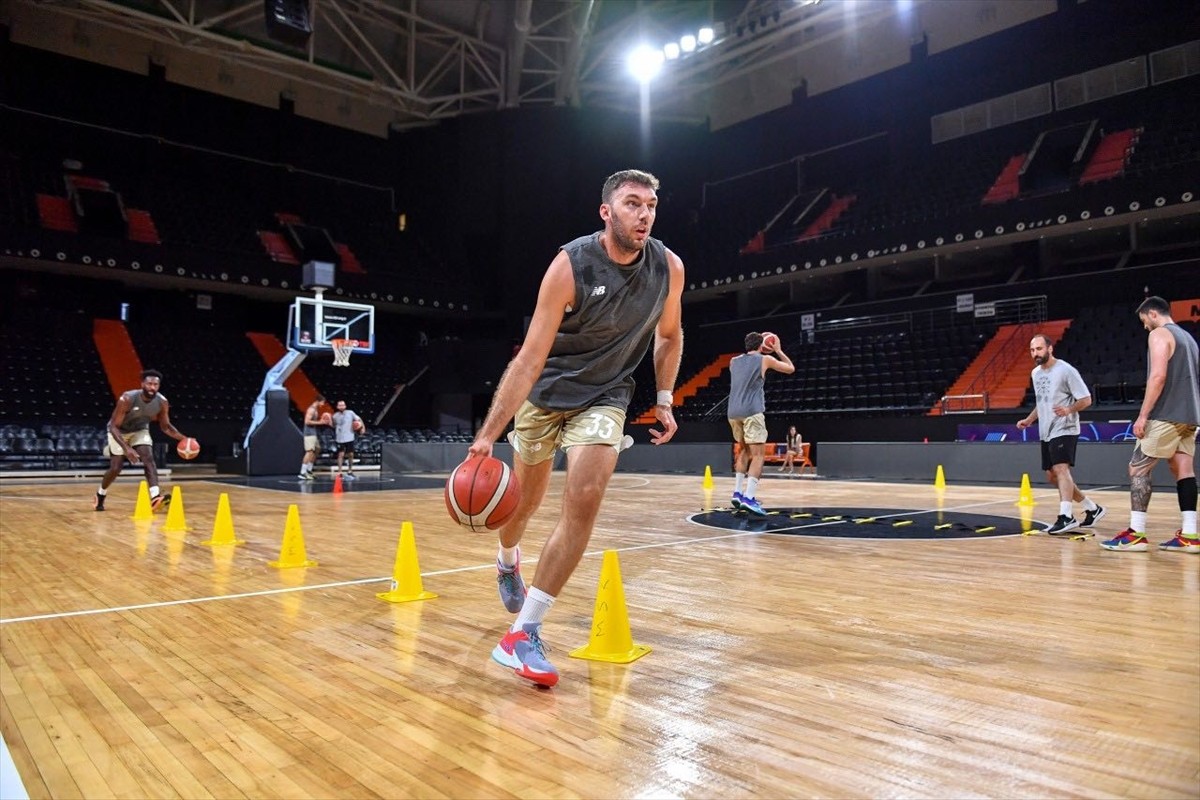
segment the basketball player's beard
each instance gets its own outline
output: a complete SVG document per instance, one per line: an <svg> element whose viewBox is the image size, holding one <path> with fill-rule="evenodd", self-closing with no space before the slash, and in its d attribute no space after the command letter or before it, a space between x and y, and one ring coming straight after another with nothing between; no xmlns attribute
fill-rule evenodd
<svg viewBox="0 0 1200 800"><path fill-rule="evenodd" d="M614 244L622 250L634 254L640 254L645 246L646 240L638 241L634 240L628 233L628 229L624 226L614 221L612 229ZM649 233L647 233L647 240L649 237Z"/></svg>

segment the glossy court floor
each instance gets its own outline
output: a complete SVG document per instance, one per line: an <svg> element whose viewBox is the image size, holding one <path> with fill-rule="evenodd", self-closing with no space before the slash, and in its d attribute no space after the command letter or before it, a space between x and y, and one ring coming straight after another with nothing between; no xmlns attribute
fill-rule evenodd
<svg viewBox="0 0 1200 800"><path fill-rule="evenodd" d="M495 537L455 527L443 507L442 476L415 476L390 488L366 478L348 492L178 479L190 532L164 533L165 517L134 523L135 482L118 483L103 514L90 510L95 480L0 481L0 729L29 797L265 798L404 797L1089 797L1196 798L1200 790L1200 556L1106 552L1090 540L1024 536L1017 486L932 488L932 479L899 484L769 479L758 493L773 515L764 522L722 511L733 481L719 476L713 492L703 490L701 464L694 476L615 475L589 551L543 628L562 679L554 690L537 689L488 657L510 619L495 595ZM651 652L627 665L571 658L571 651L591 643L594 622L619 623L612 586L598 593L604 551L615 551L630 637ZM523 546L527 578L557 514L563 478L558 474ZM380 600L398 566L412 566L431 599L395 604ZM1128 494L1118 486L1090 494L1110 511L1097 528L1104 538L1127 524ZM276 569L292 504L311 567ZM1179 525L1174 493L1159 492L1151 503L1152 540L1165 540ZM227 494L239 546L208 546L221 493ZM1046 524L1056 513L1055 497L1035 484L1033 519ZM413 559L396 564L403 523L412 523Z"/></svg>

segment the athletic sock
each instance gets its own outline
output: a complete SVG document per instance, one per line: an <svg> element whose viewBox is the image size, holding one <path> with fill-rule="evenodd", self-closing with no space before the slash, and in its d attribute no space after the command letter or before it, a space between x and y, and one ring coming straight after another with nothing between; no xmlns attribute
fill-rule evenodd
<svg viewBox="0 0 1200 800"><path fill-rule="evenodd" d="M497 560L499 564L506 569L511 569L515 567L519 561L519 546L515 546L510 548L499 545Z"/></svg>
<svg viewBox="0 0 1200 800"><path fill-rule="evenodd" d="M1140 534L1144 534L1146 530L1146 523L1147 511L1131 511L1130 518L1130 529Z"/></svg>
<svg viewBox="0 0 1200 800"><path fill-rule="evenodd" d="M540 624L554 603L556 598L535 587L530 587L528 591L522 608L517 618L511 626L510 631L519 631L524 625L532 623Z"/></svg>
<svg viewBox="0 0 1200 800"><path fill-rule="evenodd" d="M1182 512L1182 522L1181 535L1185 537L1194 539L1198 537L1197 530L1197 512L1196 510Z"/></svg>
<svg viewBox="0 0 1200 800"><path fill-rule="evenodd" d="M106 496L107 492L106 488L102 487L101 487L97 490L97 494L102 497Z"/></svg>
<svg viewBox="0 0 1200 800"><path fill-rule="evenodd" d="M759 479L754 477L747 477L747 487L744 496L748 498L753 499L756 495L756 491L759 484Z"/></svg>
<svg viewBox="0 0 1200 800"><path fill-rule="evenodd" d="M1098 505L1088 497L1086 495L1082 501L1082 508L1086 511L1095 511L1098 507Z"/></svg>
<svg viewBox="0 0 1200 800"><path fill-rule="evenodd" d="M149 487L149 495L151 499L157 497L160 493L160 489L158 485Z"/></svg>
<svg viewBox="0 0 1200 800"><path fill-rule="evenodd" d="M1060 501L1060 506L1059 508L1061 516L1072 517L1072 503L1069 501Z"/></svg>
<svg viewBox="0 0 1200 800"><path fill-rule="evenodd" d="M736 494L741 493L746 479L746 474L739 472L735 474L735 486L734 493Z"/></svg>

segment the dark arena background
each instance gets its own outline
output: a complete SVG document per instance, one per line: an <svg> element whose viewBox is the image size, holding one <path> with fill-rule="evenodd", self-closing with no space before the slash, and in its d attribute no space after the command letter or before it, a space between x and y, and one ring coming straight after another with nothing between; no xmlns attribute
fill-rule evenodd
<svg viewBox="0 0 1200 800"><path fill-rule="evenodd" d="M0 1L0 797L1200 797L1200 556L1157 550L1180 526L1175 477L1163 462L1153 471L1147 553L1097 548L1129 523L1128 461L1146 385L1147 337L1134 311L1146 296L1161 295L1193 338L1200 324L1200 22L1194 2L1126 0L404 0ZM653 447L654 363L640 364L622 451L588 550L545 627L562 683L540 692L488 660L508 617L495 600L495 537L456 526L442 498L446 476L464 457L528 325L543 274L560 245L597 229L603 179L629 167L661 179L654 232L685 264L683 361L674 395L678 435ZM1029 340L1040 332L1091 388L1073 476L1103 511L1093 528L1048 537L1059 499L1041 467L1037 430L1015 426L1033 407ZM767 457L756 515L734 508L728 365L750 331L776 332L797 371L766 377ZM170 506L153 514L139 467L126 465L100 514L92 509L115 398L158 369L174 426L202 444L191 461L153 424L154 456ZM316 398L344 402L366 423L348 475L325 428L311 477L301 473L303 413ZM557 520L565 484L563 455L522 546L530 576ZM638 660L573 658L611 633L628 635ZM793 470L784 470L785 432L794 424L804 440Z"/></svg>

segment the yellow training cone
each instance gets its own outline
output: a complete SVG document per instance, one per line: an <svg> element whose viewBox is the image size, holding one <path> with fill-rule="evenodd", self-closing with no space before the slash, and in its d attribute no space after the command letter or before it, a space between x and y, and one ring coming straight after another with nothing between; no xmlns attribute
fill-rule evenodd
<svg viewBox="0 0 1200 800"><path fill-rule="evenodd" d="M137 499L134 513L132 519L136 521L149 521L153 519L153 511L150 504L150 499L148 491L148 485L146 481L142 480L139 485Z"/></svg>
<svg viewBox="0 0 1200 800"><path fill-rule="evenodd" d="M703 489L710 490L714 488L714 483L710 466L706 465L704 473L703 484Z"/></svg>
<svg viewBox="0 0 1200 800"><path fill-rule="evenodd" d="M220 493L218 505L211 538L200 544L212 546L244 544L244 540L238 540L235 535L228 495L227 493Z"/></svg>
<svg viewBox="0 0 1200 800"><path fill-rule="evenodd" d="M173 487L167 514L167 518L162 530L166 532L186 532L190 530L186 522L184 507L182 497L181 487L177 485Z"/></svg>
<svg viewBox="0 0 1200 800"><path fill-rule="evenodd" d="M1026 473L1022 475L1019 498L1017 505L1022 506L1034 506L1035 502L1033 496L1030 483L1029 475Z"/></svg>
<svg viewBox="0 0 1200 800"><path fill-rule="evenodd" d="M314 560L308 560L304 543L297 505L293 504L289 506L284 536L279 559L275 561L268 562L271 567L283 569L301 567L317 566L318 562Z"/></svg>
<svg viewBox="0 0 1200 800"><path fill-rule="evenodd" d="M935 489L945 489L946 487L945 474L944 476L943 466L939 464L937 467L934 485Z"/></svg>
<svg viewBox="0 0 1200 800"><path fill-rule="evenodd" d="M650 652L651 647L633 644L621 580L617 551L607 550L604 555L595 604L590 639L587 645L570 652L570 657L614 663L629 663Z"/></svg>
<svg viewBox="0 0 1200 800"><path fill-rule="evenodd" d="M412 522L403 522L394 565L391 591L376 594L378 598L393 603L398 603L435 598L437 594L423 590L422 578L419 567Z"/></svg>

